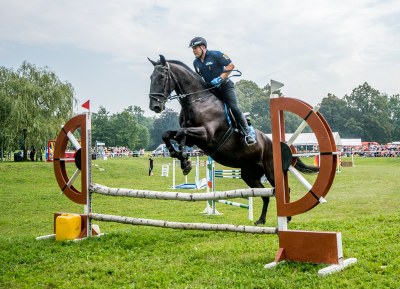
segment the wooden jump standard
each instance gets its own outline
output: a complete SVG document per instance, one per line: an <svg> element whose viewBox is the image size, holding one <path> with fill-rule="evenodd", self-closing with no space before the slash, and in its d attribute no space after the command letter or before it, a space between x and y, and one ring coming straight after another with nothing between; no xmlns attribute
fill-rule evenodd
<svg viewBox="0 0 400 289"><path fill-rule="evenodd" d="M326 202L325 197L331 186L335 175L337 159L336 147L331 130L317 108L313 108L304 102L296 99L283 97L276 97L272 95L270 103L273 146L275 181L275 189L261 189L239 190L218 193L192 194L172 192L154 192L143 190L137 190L110 188L100 185L91 183L91 159L89 155L91 128L90 113L76 116L66 123L56 140L54 156L54 168L57 181L64 194L74 202L85 205L85 214L81 215L84 223L83 228L86 237L93 234L91 220L107 221L138 225L164 227L176 229L226 231L263 234L277 233L279 240L279 248L274 262L267 264L264 268L271 268L283 261L305 262L331 264L317 273L321 276L342 270L358 260L354 258L345 260L343 256L341 232L321 232L289 230L286 217L304 213L319 204ZM233 198L247 196L275 195L277 204L278 228L227 225L223 224L182 223L98 214L92 213L92 193L155 199L190 201ZM314 184L309 184L296 170L293 166L296 160L292 155L297 153L292 144L297 137L308 124L312 128L318 141L320 152L320 170ZM296 114L304 120L290 140L285 141L284 116L285 111ZM308 191L303 197L290 203L288 172L290 171L303 184ZM75 161L78 170L69 178L65 166L66 161L65 152L69 140L76 148ZM81 191L74 187L73 182L81 174ZM283 85L276 82L271 81L271 91L278 89ZM73 134L79 127L81 135L81 143L77 141Z"/></svg>

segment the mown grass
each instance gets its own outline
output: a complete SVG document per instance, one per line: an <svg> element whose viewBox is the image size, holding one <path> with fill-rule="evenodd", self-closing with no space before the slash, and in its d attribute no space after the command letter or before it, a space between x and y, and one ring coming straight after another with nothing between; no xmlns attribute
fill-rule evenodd
<svg viewBox="0 0 400 289"><path fill-rule="evenodd" d="M277 236L216 232L186 231L105 223L98 224L105 236L77 242L56 242L52 240L36 241L34 237L53 233L53 213L58 211L83 213L82 206L74 204L61 194L55 181L52 164L31 162L17 163L5 162L0 165L0 288L400 288L400 259L399 255L400 225L400 180L400 159L380 158L357 158L355 168L342 168L342 172L337 174L331 190L327 196L328 203L317 207L307 213L295 217L290 224L291 229L342 231L344 256L358 258L358 263L339 273L322 278L317 276L317 272L323 265L284 263L272 270L263 269L264 264L273 261L278 245ZM190 203L174 201L161 201L94 196L94 212L174 221L240 224L249 225L246 210L220 204L217 209L225 214L218 216L207 216L199 214L205 207L205 203ZM109 186L165 191L170 189L172 182L171 178L160 177L162 163L167 163L171 159L155 158L154 177L147 177L148 162L146 158L120 158L93 161L93 181ZM218 180L217 189L221 190L245 187L241 180ZM276 203L272 199L266 226L276 226ZM254 214L258 217L262 205L261 200L256 198ZM294 198L302 189L293 181L291 185ZM203 178L205 169L200 169ZM177 183L184 182L181 176ZM191 175L188 182L194 182ZM310 182L316 176L309 176Z"/></svg>

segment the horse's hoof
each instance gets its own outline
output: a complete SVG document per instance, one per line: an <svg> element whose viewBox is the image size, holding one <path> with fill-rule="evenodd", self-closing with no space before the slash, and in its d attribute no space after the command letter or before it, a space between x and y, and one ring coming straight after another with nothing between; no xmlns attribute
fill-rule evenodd
<svg viewBox="0 0 400 289"><path fill-rule="evenodd" d="M255 226L264 225L265 223L265 221L264 221L260 219L261 220L256 221L254 224Z"/></svg>
<svg viewBox="0 0 400 289"><path fill-rule="evenodd" d="M191 164L189 162L189 166L188 164L183 170L182 168L183 175L188 175L190 172L192 168Z"/></svg>

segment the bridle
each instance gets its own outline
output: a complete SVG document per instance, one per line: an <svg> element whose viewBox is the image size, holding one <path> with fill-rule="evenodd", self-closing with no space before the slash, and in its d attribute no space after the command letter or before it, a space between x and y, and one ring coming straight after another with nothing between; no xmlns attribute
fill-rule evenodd
<svg viewBox="0 0 400 289"><path fill-rule="evenodd" d="M167 61L167 66L161 66L160 64L161 68L162 68L168 72L165 81L164 85L163 92L151 92L149 93L149 97L162 104L164 104L169 100L170 96L170 92L167 91L171 89L171 82L173 78L172 73L169 66L169 64ZM175 80L174 78L174 82L177 83Z"/></svg>

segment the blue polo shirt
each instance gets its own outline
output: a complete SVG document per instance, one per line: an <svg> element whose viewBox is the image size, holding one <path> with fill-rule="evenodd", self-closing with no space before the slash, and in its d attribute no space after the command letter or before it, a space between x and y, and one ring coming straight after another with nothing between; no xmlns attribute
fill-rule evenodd
<svg viewBox="0 0 400 289"><path fill-rule="evenodd" d="M202 76L202 77L206 82L210 83L212 79L213 79L221 75L225 67L232 62L230 58L225 54L219 51L211 50L207 50L205 55L204 62L197 58L194 60L193 65L197 73Z"/></svg>

